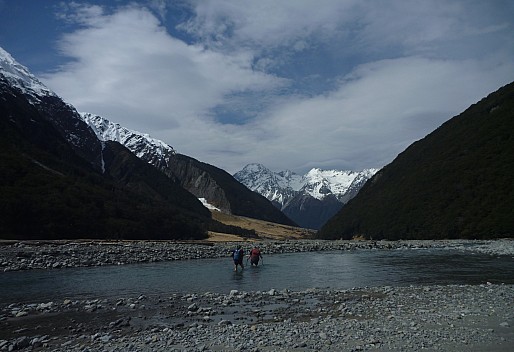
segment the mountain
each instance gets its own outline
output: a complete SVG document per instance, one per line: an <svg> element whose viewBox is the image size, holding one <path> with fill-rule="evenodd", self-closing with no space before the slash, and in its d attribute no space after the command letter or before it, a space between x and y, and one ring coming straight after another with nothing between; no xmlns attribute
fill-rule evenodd
<svg viewBox="0 0 514 352"><path fill-rule="evenodd" d="M210 213L199 200L154 167L136 157L127 148L116 142L100 140L75 109L46 87L23 66L16 62L7 52L0 48L0 199L0 237L18 239L99 238L138 238L142 239L171 238L204 238L211 219Z"/></svg>
<svg viewBox="0 0 514 352"><path fill-rule="evenodd" d="M249 164L240 171L234 174L234 178L252 190L264 196L293 220L301 226L307 228L318 229L330 218L337 213L348 200L355 196L366 181L378 171L374 169L367 169L360 172L347 171L325 170L314 168L304 175L299 175L289 171L273 172L260 164Z"/></svg>
<svg viewBox="0 0 514 352"><path fill-rule="evenodd" d="M153 138L146 134L128 129L103 117L88 113L82 113L81 117L92 129L101 141L115 141L123 145L144 161L155 166L171 178L177 181L180 185L198 198L203 198L208 203L228 214L243 216L293 226L297 225L275 207L264 197L247 189L226 172L214 166L199 161L185 155L179 154L172 147L161 141Z"/></svg>
<svg viewBox="0 0 514 352"><path fill-rule="evenodd" d="M452 118L424 138L412 144L393 161L376 174L347 205L319 231L318 236L327 239L343 238L347 239L357 236L379 239L497 238L502 237L514 237L514 132L514 83L510 83L470 107L459 115Z"/></svg>

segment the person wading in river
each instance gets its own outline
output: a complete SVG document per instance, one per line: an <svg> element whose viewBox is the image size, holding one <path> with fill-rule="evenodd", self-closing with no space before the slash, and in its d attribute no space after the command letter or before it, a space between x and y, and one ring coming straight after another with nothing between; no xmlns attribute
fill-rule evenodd
<svg viewBox="0 0 514 352"><path fill-rule="evenodd" d="M248 257L250 260L251 265L254 266L252 265L258 266L260 258L261 259L262 259L262 255L258 246L255 246L250 252Z"/></svg>
<svg viewBox="0 0 514 352"><path fill-rule="evenodd" d="M243 269L244 269L243 261L244 255L244 251L241 247L241 245L238 245L236 249L232 251L232 256L234 263L234 271L237 271L237 266L240 265L242 270Z"/></svg>

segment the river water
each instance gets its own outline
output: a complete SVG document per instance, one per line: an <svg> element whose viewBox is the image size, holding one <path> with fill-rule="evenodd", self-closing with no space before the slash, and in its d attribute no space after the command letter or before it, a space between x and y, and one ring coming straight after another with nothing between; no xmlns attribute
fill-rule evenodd
<svg viewBox="0 0 514 352"><path fill-rule="evenodd" d="M333 252L312 252L264 256L263 264L258 267L246 267L244 271L234 272L231 258L179 261L131 265L49 270L38 270L0 273L0 303L31 302L44 302L53 300L86 298L129 297L158 294L208 292L228 293L232 290L249 291L266 291L272 288L277 289L303 290L309 288L330 288L339 289L368 286L404 286L414 284L478 284L488 282L514 284L514 259L510 256L495 256L471 252L446 249L407 249L403 250L364 250Z"/></svg>

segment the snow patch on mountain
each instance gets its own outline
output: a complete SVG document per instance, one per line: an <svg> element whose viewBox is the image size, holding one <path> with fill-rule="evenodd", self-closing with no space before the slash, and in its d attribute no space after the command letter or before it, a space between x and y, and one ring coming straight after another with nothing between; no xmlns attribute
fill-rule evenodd
<svg viewBox="0 0 514 352"><path fill-rule="evenodd" d="M221 212L221 210L213 205L209 203L208 202L205 198L198 198L203 205L208 209L210 210L219 211Z"/></svg>

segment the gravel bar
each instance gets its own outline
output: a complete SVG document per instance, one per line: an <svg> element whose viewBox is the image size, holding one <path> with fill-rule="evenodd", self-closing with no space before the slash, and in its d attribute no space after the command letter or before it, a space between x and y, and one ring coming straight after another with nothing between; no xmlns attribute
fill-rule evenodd
<svg viewBox="0 0 514 352"><path fill-rule="evenodd" d="M271 290L263 292L241 292L233 290L226 294L205 293L177 294L166 297L139 296L111 299L67 300L2 306L0 313L0 351L25 350L52 351L302 351L514 351L514 285L465 285L356 288L345 290L331 290L311 289L297 292Z"/></svg>

